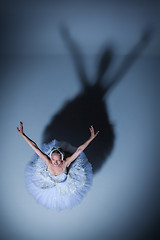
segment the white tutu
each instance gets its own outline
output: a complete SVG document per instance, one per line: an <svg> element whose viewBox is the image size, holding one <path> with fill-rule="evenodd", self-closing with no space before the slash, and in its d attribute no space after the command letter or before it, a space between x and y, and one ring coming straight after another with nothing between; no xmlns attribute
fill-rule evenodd
<svg viewBox="0 0 160 240"><path fill-rule="evenodd" d="M56 209L57 210L70 209L81 202L83 198L90 188L92 181L93 176L91 164L88 161L86 155L82 152L77 158L70 166L67 174L64 172L57 176L52 175L49 171L46 170L47 167L44 161L35 154L32 161L27 165L25 174L26 178L26 184L29 191L33 196L37 202L48 208ZM41 149L44 153L49 155L50 151L55 147L59 147L63 149L64 153L66 151L72 153L77 149L68 143L54 140L48 144L44 144Z"/></svg>

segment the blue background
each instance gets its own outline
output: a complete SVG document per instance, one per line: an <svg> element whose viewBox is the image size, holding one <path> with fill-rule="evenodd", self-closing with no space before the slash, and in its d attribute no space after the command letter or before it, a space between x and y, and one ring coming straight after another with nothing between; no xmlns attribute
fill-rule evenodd
<svg viewBox="0 0 160 240"><path fill-rule="evenodd" d="M29 239L38 240L45 239L49 240L54 239L58 240L85 239L117 240L122 239L155 239L158 234L158 224L159 204L158 200L159 142L159 110L160 40L159 13L160 5L159 1L128 1L124 0L88 1L76 1L1 1L0 13L1 17L1 30L0 49L1 53L0 78L0 100L1 122L0 126L1 138L0 150L1 156L1 166L0 183L1 187L0 208L1 215L0 224L1 239ZM49 210L36 203L25 187L24 173L26 164L32 157L33 152L16 131L19 121L23 121L25 133L40 146L43 141L43 134L52 117L62 108L67 101L75 98L82 90L82 85L73 59L60 30L63 25L70 33L71 38L76 43L81 54L83 64L90 83L94 83L97 72L98 62L106 47L112 50L112 60L106 74L107 78L111 80L129 54L136 56L136 60L126 69L119 82L105 98L106 109L115 131L115 140L111 155L107 158L101 169L94 174L93 185L81 204L71 210L67 210L59 213L54 210ZM132 49L141 41L141 37L146 31L149 32L150 39L141 51L131 53ZM89 130L85 130L89 138ZM96 149L96 138L94 146Z"/></svg>

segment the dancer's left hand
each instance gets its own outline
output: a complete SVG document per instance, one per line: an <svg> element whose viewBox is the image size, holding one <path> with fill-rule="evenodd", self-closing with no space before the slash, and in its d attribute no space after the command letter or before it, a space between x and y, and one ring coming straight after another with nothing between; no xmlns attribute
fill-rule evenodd
<svg viewBox="0 0 160 240"><path fill-rule="evenodd" d="M89 129L90 129L90 133L91 133L90 139L92 140L98 135L99 131L96 132L96 134L92 125Z"/></svg>

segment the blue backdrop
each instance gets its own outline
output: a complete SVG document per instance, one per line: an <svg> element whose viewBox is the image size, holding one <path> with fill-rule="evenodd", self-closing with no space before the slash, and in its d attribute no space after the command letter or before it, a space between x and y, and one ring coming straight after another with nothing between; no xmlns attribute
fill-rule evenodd
<svg viewBox="0 0 160 240"><path fill-rule="evenodd" d="M1 135L0 151L1 155L1 167L0 182L1 186L0 209L1 214L0 225L1 239L62 240L99 239L103 240L136 239L153 239L157 235L158 223L158 198L159 130L159 111L160 41L159 14L160 4L156 1L120 1L116 0L96 1L75 1L1 1L0 13L2 22L0 45L1 59L0 83L1 89L0 97L1 119L0 129ZM102 84L104 88L110 82L115 81L112 88L103 98L108 118L114 129L114 142L111 146L110 155L104 152L103 163L94 174L93 186L81 204L71 210L67 210L59 213L54 210L49 210L37 204L27 191L25 185L24 174L26 163L31 159L33 152L16 131L19 121L23 121L25 133L40 146L44 140L44 131L53 118L64 106L69 100L73 102L77 95L82 93L84 81L93 85L99 75L103 75ZM83 134L79 134L79 129L74 133L78 142L89 137L89 130L81 124ZM103 120L101 112L96 110L93 122ZM103 129L101 129L97 146L103 144ZM83 111L85 107L85 102L78 114L88 117L90 114ZM72 129L68 128L68 124L63 118L63 126L72 134ZM96 149L96 138L93 146L88 147L89 155L92 148ZM99 152L94 158L94 162L99 161ZM95 99L99 97L97 89Z"/></svg>

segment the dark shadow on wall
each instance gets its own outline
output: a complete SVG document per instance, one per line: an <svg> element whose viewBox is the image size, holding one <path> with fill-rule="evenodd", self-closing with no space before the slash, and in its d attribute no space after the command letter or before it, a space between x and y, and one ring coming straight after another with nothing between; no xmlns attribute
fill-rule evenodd
<svg viewBox="0 0 160 240"><path fill-rule="evenodd" d="M67 28L63 26L61 29L61 34L67 46L71 52L79 75L82 86L82 91L73 99L64 104L57 114L53 116L50 122L46 127L43 136L43 143L47 143L54 139L70 142L73 146L78 146L89 138L89 128L92 124L97 132L99 129L99 134L85 151L88 158L92 165L94 173L100 169L107 158L113 150L115 139L114 127L109 117L106 101L108 95L113 88L121 79L125 73L145 48L149 40L151 35L148 31L143 34L142 38L139 42L124 59L120 67L117 71L115 75L111 80L107 79L104 79L104 74L106 73L112 62L113 56L113 50L109 48L104 49L99 64L97 74L97 78L94 84L90 84L82 61L80 49L75 43L71 37ZM104 84L102 84L102 79Z"/></svg>

